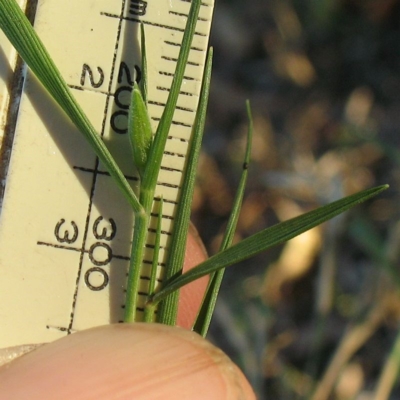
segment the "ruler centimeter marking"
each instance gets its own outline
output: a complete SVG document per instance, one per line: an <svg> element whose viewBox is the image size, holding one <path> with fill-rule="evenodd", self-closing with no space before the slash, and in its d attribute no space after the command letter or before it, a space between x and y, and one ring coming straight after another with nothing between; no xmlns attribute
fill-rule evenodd
<svg viewBox="0 0 400 400"><path fill-rule="evenodd" d="M0 348L27 343L48 342L70 333L94 326L120 321L122 317L133 220L131 210L104 168L81 136L44 91L36 79L28 71L21 97L0 222ZM190 5L188 0L71 0L61 3L56 0L38 0L35 22L35 27L74 94L123 170L133 188L137 189L138 177L131 163L131 156L126 134L126 123L131 88L134 80L141 79L139 21L145 25L148 59L149 85L149 111L154 132L159 121L169 93ZM140 318L147 292L154 246L158 201L162 194L164 200L160 256L158 262L158 282L162 278L191 130L197 107L213 8L213 0L203 1L179 99L163 158L155 196L155 206L142 268L137 314ZM11 80L10 74L0 73L0 96ZM0 36L0 47L7 49L6 41ZM7 50L8 60L16 59L11 50ZM7 113L4 105L0 110L0 119Z"/></svg>

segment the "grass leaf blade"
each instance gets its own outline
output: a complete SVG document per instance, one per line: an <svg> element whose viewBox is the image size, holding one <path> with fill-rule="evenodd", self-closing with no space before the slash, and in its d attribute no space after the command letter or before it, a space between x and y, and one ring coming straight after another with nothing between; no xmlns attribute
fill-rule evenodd
<svg viewBox="0 0 400 400"><path fill-rule="evenodd" d="M193 281L218 270L229 266L251 257L276 245L291 239L300 234L328 220L387 189L389 185L384 185L374 188L365 190L316 209L300 216L270 227L246 239L222 252L215 255L191 270L182 275L170 280L159 293L153 297L152 302L156 303L162 300L169 294L183 286Z"/></svg>
<svg viewBox="0 0 400 400"><path fill-rule="evenodd" d="M0 0L0 27L21 56L43 85L72 121L90 144L101 161L115 180L136 213L140 212L142 208L139 203L136 196L102 140L81 108L76 101L68 87L37 34L15 0Z"/></svg>
<svg viewBox="0 0 400 400"><path fill-rule="evenodd" d="M222 243L220 249L221 252L231 246L234 236L241 209L244 193L248 175L248 166L250 162L251 154L253 131L253 121L251 113L250 102L247 100L246 105L249 128L248 126L247 144L241 177L235 197L232 209ZM211 275L210 281L200 309L193 328L194 331L205 337L208 331L211 320L216 304L217 298L224 274L225 269L224 268L217 271Z"/></svg>
<svg viewBox="0 0 400 400"><path fill-rule="evenodd" d="M199 104L198 110L192 132L192 138L188 154L188 159L184 177L182 184L182 190L174 224L173 235L164 278L167 280L174 276L182 271L186 247L186 243L190 219L192 201L198 162L203 135L207 109L211 76L213 49L210 48L207 58L204 72ZM179 297L179 292L177 291L160 304L158 322L171 325L176 325L177 310Z"/></svg>

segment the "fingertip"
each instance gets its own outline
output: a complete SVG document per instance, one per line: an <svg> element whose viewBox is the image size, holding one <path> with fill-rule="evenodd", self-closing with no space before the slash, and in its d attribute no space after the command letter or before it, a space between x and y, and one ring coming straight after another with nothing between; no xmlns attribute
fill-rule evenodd
<svg viewBox="0 0 400 400"><path fill-rule="evenodd" d="M255 398L247 381L239 370L226 355L196 334L183 329L155 324L120 324L101 327L77 333L42 347L16 360L0 369L0 399L14 400L59 399L94 399L98 400L121 399L132 399L139 400L161 398L166 400L180 398L193 400L202 399L240 399L249 400Z"/></svg>
<svg viewBox="0 0 400 400"><path fill-rule="evenodd" d="M178 316L177 324L181 327L188 329L191 329L202 301L209 280L208 275L191 283L180 289ZM187 242L184 269L186 271L198 265L207 259L207 252L196 229L193 224L190 224Z"/></svg>

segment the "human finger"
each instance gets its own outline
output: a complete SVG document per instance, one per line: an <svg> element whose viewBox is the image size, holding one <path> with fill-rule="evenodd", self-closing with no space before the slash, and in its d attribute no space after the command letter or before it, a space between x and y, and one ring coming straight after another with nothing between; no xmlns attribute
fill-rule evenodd
<svg viewBox="0 0 400 400"><path fill-rule="evenodd" d="M39 348L0 368L0 400L16 400L79 399L113 400L122 399L149 400L153 399L222 400L254 400L255 396L243 375L224 353L196 334L184 329L156 324L135 323L103 326L76 333Z"/></svg>

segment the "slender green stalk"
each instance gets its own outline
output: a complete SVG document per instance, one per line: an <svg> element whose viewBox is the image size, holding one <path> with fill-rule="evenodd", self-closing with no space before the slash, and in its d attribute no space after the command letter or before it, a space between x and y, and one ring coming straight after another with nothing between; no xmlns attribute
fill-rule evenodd
<svg viewBox="0 0 400 400"><path fill-rule="evenodd" d="M198 109L192 131L192 138L187 158L187 165L185 169L179 203L175 217L173 238L172 237L164 279L168 280L174 276L181 273L183 267L188 230L190 221L191 207L195 183L197 166L201 147L205 123L211 77L213 50L214 49L210 48L207 58L203 75L202 85ZM160 304L158 322L170 325L175 325L177 316L179 295L179 290L169 296Z"/></svg>
<svg viewBox="0 0 400 400"><path fill-rule="evenodd" d="M161 196L158 212L157 224L153 255L152 265L148 292L150 295L154 294L156 282L158 268L158 264L160 245L162 225L163 202L163 198ZM155 308L146 307L144 313L144 322L154 322L154 316Z"/></svg>
<svg viewBox="0 0 400 400"><path fill-rule="evenodd" d="M250 102L246 101L246 106L249 126L248 130L246 152L241 177L234 201L233 206L224 235L222 243L220 247L220 252L231 246L234 236L241 209L244 193L248 175L248 166L250 162L251 154L253 130L253 121L251 113ZM225 269L220 269L211 275L207 290L193 328L194 331L205 337L208 331L222 281L224 275Z"/></svg>
<svg viewBox="0 0 400 400"><path fill-rule="evenodd" d="M128 201L136 214L142 213L143 209L129 184L99 135L75 99L37 34L15 0L0 0L0 27L21 56L43 85L80 131L89 143Z"/></svg>
<svg viewBox="0 0 400 400"><path fill-rule="evenodd" d="M291 239L300 234L328 220L358 204L361 203L387 189L389 185L384 185L363 191L339 200L297 217L268 228L213 256L201 264L180 276L174 278L167 282L162 290L153 296L151 303L157 303L163 300L172 292L193 281L218 270L232 265L249 258L276 245Z"/></svg>
<svg viewBox="0 0 400 400"><path fill-rule="evenodd" d="M135 83L132 89L131 103L129 108L128 131L128 135L131 142L133 158L141 179L145 170L151 148L153 137L151 129L150 120L147 109L147 83L148 79L147 68L147 58L144 25L141 23L141 55L142 75L139 90ZM144 213L135 219L131 251L126 293L124 316L124 322L130 322L135 321L138 291L145 244L147 237L147 230L150 219L150 209L145 209ZM145 318L149 318L149 315L154 313L154 309L145 314Z"/></svg>
<svg viewBox="0 0 400 400"><path fill-rule="evenodd" d="M138 299L138 291L140 279L141 269L146 241L147 235L147 231L150 218L148 213L143 213L135 217L135 222L133 236L133 240L131 248L130 263L126 291L125 307L124 312L124 322L130 323L135 321L137 303Z"/></svg>

